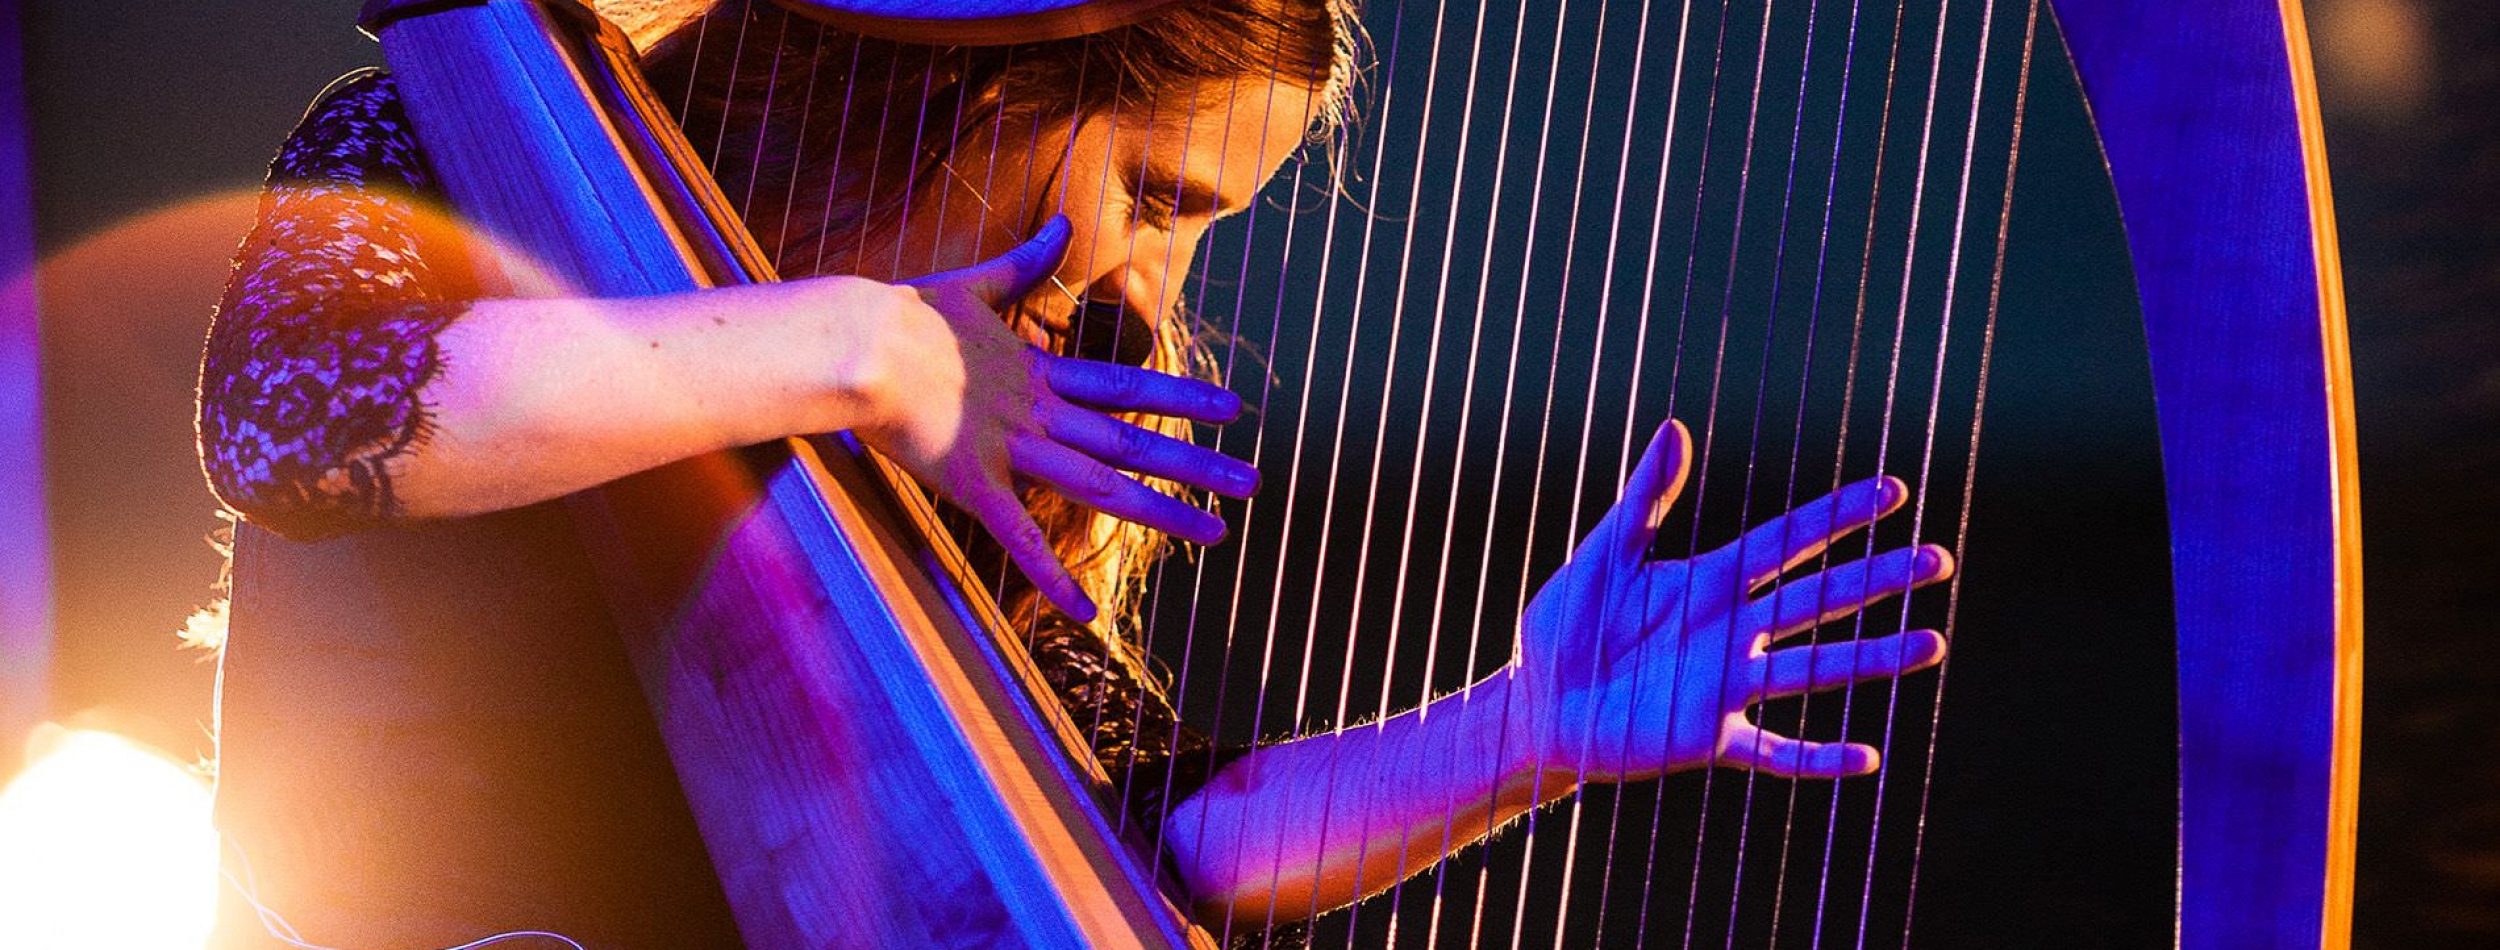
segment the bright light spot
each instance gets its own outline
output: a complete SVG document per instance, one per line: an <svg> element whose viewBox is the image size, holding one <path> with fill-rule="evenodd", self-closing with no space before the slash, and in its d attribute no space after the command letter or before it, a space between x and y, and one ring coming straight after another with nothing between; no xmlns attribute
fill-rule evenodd
<svg viewBox="0 0 2500 950"><path fill-rule="evenodd" d="M2430 18L2417 0L2334 0L2319 5L2313 20L2318 26L2315 46L2323 76L2322 97L2325 102L2380 120L2403 120L2426 108L2433 88L2436 52Z"/></svg>
<svg viewBox="0 0 2500 950"><path fill-rule="evenodd" d="M218 840L211 824L209 787L182 765L116 735L46 725L37 731L30 766L0 793L0 947L9 950L196 950L206 944L217 895Z"/></svg>

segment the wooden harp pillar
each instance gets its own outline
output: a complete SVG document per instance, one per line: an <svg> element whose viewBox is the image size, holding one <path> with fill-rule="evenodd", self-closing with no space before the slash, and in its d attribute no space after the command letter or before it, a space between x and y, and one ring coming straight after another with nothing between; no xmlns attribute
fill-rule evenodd
<svg viewBox="0 0 2500 950"><path fill-rule="evenodd" d="M2358 767L2361 642L2359 526L2350 367L2323 141L2305 35L2297 0L2262 0L2169 4L2122 0L2053 0L2114 181L2140 294L2153 372L2171 524L2179 665L2179 946L2191 948L2340 947L2348 943Z"/></svg>
<svg viewBox="0 0 2500 950"><path fill-rule="evenodd" d="M1184 947L1207 942L1160 893L1153 866L1117 838L1092 794L1108 782L1060 709L1032 694L1039 679L983 591L975 585L916 487L844 436L785 442L679 463L574 497L572 506L747 946L762 949L856 946ZM652 295L775 278L701 165L644 85L623 35L571 0L483 0L479 2L375 2L366 10L434 170L462 216L486 241L485 268L512 294Z"/></svg>

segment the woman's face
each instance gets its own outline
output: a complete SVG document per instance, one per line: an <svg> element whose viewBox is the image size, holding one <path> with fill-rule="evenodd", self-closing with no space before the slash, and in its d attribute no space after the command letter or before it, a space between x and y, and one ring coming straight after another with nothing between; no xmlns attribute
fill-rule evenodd
<svg viewBox="0 0 2500 950"><path fill-rule="evenodd" d="M1064 214L1073 226L1069 250L1055 276L1010 312L1011 322L1028 341L1138 365L1152 352L1146 321L1170 320L1187 282L1191 261L1210 224L1245 208L1303 140L1315 96L1309 88L1257 77L1205 85L1193 92L1070 121L1010 121L975 139L916 189L893 266L897 278L961 267L994 256L1024 239L1052 214Z"/></svg>

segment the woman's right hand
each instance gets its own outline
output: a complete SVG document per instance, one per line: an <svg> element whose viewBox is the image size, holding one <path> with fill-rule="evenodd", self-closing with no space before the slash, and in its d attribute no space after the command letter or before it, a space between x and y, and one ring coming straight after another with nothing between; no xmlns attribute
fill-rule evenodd
<svg viewBox="0 0 2500 950"><path fill-rule="evenodd" d="M1242 410L1239 398L1220 386L1136 367L1057 356L1030 345L1011 332L999 315L1055 272L1066 250L1069 230L1064 219L1054 218L1027 242L981 264L907 281L877 333L846 360L852 390L865 398L852 432L980 521L1044 595L1078 621L1092 620L1095 607L1058 558L1014 490L1020 476L1108 514L1205 545L1217 542L1227 533L1220 517L1148 487L1129 473L1157 477L1239 498L1256 489L1256 468L1200 446L1116 419L1109 413L1145 413L1219 424L1234 420Z"/></svg>

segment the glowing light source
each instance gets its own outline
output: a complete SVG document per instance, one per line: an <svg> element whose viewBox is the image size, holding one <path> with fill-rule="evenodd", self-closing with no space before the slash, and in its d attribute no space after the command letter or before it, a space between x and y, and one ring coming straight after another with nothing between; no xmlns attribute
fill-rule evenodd
<svg viewBox="0 0 2500 950"><path fill-rule="evenodd" d="M32 950L196 950L206 944L217 894L217 838L210 821L210 795L207 785L179 763L113 734L47 725L38 729L28 767L0 793L0 948Z"/></svg>

